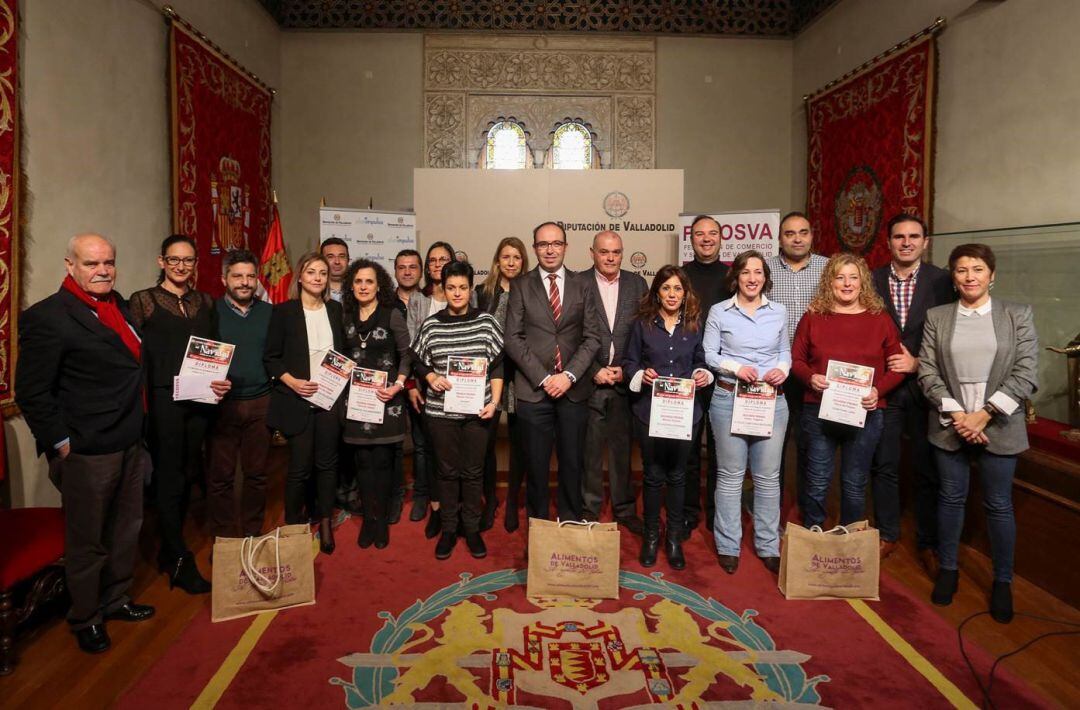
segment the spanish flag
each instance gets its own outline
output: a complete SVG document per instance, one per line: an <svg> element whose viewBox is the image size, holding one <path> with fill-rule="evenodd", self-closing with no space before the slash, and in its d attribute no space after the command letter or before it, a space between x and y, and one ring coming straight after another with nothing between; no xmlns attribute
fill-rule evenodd
<svg viewBox="0 0 1080 710"><path fill-rule="evenodd" d="M259 296L273 304L284 302L288 297L289 284L292 278L292 273L283 239L283 233L276 198L272 207L273 211L272 220L261 257L260 283Z"/></svg>

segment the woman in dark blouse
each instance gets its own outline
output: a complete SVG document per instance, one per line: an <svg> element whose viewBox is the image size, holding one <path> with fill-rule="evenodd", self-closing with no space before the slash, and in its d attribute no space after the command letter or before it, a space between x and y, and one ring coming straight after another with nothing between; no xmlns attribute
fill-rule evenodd
<svg viewBox="0 0 1080 710"><path fill-rule="evenodd" d="M356 362L357 367L386 373L386 386L376 392L378 399L385 403L382 424L350 420L342 411L344 441L352 447L363 506L363 520L358 539L358 546L384 548L389 544L389 509L396 482L395 459L396 446L404 440L406 418L404 384L409 367L408 358L409 340L405 317L395 305L396 297L390 276L382 266L368 259L358 259L351 264L343 278L344 290L343 298L345 353Z"/></svg>
<svg viewBox="0 0 1080 710"><path fill-rule="evenodd" d="M173 377L178 376L190 336L213 338L217 331L212 296L194 289L192 285L197 259L194 240L184 235L172 235L163 241L158 262L161 272L156 286L133 293L129 304L132 318L140 331L147 372L149 415L161 545L158 555L159 566L170 575L170 588L177 586L191 594L210 592L210 583L200 575L192 554L183 539L183 527L189 483L201 474L202 444L213 409L212 405L189 401L173 402ZM230 382L224 380L211 385L219 399L230 389Z"/></svg>
<svg viewBox="0 0 1080 710"><path fill-rule="evenodd" d="M630 376L635 431L641 446L644 466L644 506L645 530L640 559L642 566L650 567L655 564L659 547L661 495L666 483L667 530L665 552L672 569L684 569L685 563L681 542L685 472L691 445L691 432L687 431L686 440L650 436L651 391L653 382L659 377L692 378L696 389L708 386L713 378L706 365L702 341L703 333L699 302L684 271L675 265L666 265L659 270L641 303L622 364L624 373ZM703 417L703 407L694 396L693 422L695 426Z"/></svg>

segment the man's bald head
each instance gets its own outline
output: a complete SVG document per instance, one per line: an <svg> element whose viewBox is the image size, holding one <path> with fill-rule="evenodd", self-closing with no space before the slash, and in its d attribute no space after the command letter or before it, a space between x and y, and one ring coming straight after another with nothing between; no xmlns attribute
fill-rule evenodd
<svg viewBox="0 0 1080 710"><path fill-rule="evenodd" d="M594 268L607 279L614 279L619 273L623 257L623 243L620 235L614 231L606 230L595 235L590 251L594 262Z"/></svg>
<svg viewBox="0 0 1080 710"><path fill-rule="evenodd" d="M116 275L115 259L116 253L115 245L105 236L94 233L86 233L73 236L69 241L65 261L67 272L83 290L93 296L107 296L114 287Z"/></svg>

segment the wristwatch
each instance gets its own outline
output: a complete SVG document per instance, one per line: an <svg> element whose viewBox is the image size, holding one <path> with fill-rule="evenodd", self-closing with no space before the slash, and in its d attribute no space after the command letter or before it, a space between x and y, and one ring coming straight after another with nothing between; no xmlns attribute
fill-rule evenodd
<svg viewBox="0 0 1080 710"><path fill-rule="evenodd" d="M986 402L982 408L988 415L992 418L1001 413L999 409L996 406L989 402Z"/></svg>

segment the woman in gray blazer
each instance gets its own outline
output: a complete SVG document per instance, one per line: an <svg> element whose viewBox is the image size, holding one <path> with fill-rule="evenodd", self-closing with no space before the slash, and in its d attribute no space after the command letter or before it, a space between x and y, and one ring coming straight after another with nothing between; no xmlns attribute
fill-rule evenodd
<svg viewBox="0 0 1080 710"><path fill-rule="evenodd" d="M1029 448L1023 403L1037 388L1037 338L1030 306L991 299L996 262L991 248L982 244L967 244L956 247L949 256L949 270L960 301L928 310L919 361L919 385L935 410L930 413L929 435L941 481L938 506L940 567L931 599L936 605L949 605L958 587L958 551L972 462L978 462L993 561L994 578L989 609L994 620L1007 624L1013 617L1011 586L1016 533L1011 494L1017 455Z"/></svg>

